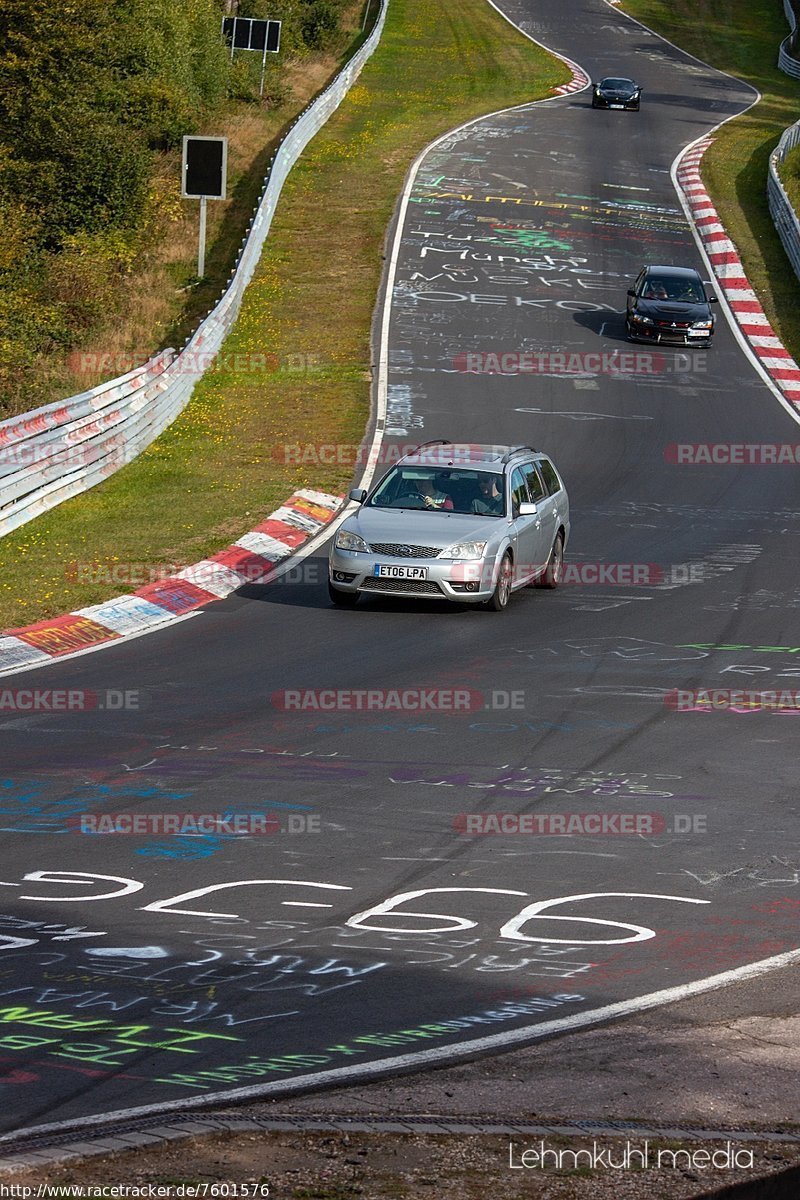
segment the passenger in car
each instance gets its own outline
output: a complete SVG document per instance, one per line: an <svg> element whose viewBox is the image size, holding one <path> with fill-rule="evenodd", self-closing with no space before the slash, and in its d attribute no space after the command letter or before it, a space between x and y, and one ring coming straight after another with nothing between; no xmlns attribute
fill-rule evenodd
<svg viewBox="0 0 800 1200"><path fill-rule="evenodd" d="M498 515L502 513L503 505L503 497L497 486L497 477L493 475L481 474L478 480L478 486L481 494L472 501L471 512L475 514Z"/></svg>

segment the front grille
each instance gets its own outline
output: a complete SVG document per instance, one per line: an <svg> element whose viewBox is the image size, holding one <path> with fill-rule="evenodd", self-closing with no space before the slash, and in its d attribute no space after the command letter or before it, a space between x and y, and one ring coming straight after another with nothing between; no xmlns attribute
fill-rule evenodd
<svg viewBox="0 0 800 1200"><path fill-rule="evenodd" d="M392 593L401 593L427 595L442 595L442 591L435 581L388 579L373 577L367 577L361 586L361 590L365 590Z"/></svg>
<svg viewBox="0 0 800 1200"><path fill-rule="evenodd" d="M689 322L673 322L662 320L658 320L657 325L662 328L666 328L668 331L670 328L681 329L687 329L691 326Z"/></svg>
<svg viewBox="0 0 800 1200"><path fill-rule="evenodd" d="M408 544L378 543L371 542L370 546L373 551L380 554L395 557L425 559L436 558L441 552L441 547L434 547Z"/></svg>

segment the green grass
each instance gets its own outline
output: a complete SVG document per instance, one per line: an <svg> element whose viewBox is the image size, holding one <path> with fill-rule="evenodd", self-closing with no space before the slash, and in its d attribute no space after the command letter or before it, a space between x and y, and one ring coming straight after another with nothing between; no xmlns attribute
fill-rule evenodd
<svg viewBox="0 0 800 1200"><path fill-rule="evenodd" d="M419 151L440 133L482 113L545 96L570 77L564 66L525 39L482 0L391 0L383 41L339 110L310 146L287 180L260 267L248 290L237 325L222 350L228 365L204 378L183 415L147 452L104 484L32 522L0 542L0 629L14 627L125 592L128 588L67 578L68 564L112 561L146 563L193 562L222 548L273 510L299 485L337 492L346 487L353 471L349 466L298 467L275 460L273 446L298 443L359 444L369 412L370 322L380 280L385 233L408 167ZM280 370L239 370L242 354L276 355ZM308 370L296 370L301 360L312 363Z"/></svg>
<svg viewBox="0 0 800 1200"><path fill-rule="evenodd" d="M762 94L762 100L745 114L720 128L701 165L703 179L727 230L739 252L747 274L774 329L794 358L800 359L800 282L795 276L770 217L766 194L769 156L783 132L800 114L800 83L782 73L776 65L779 45L790 31L779 0L624 0L622 9L705 62L753 84Z"/></svg>

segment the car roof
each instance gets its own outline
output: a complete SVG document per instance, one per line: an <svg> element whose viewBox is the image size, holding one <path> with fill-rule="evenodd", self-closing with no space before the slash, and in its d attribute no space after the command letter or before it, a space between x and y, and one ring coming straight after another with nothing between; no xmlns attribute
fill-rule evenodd
<svg viewBox="0 0 800 1200"><path fill-rule="evenodd" d="M671 265L650 265L645 268L645 274L656 274L677 277L683 277L700 278L699 273L696 269Z"/></svg>
<svg viewBox="0 0 800 1200"><path fill-rule="evenodd" d="M529 446L506 446L462 443L436 442L427 443L399 459L398 465L417 465L443 467L492 467L500 471L504 463L515 457L526 455L534 455L540 453Z"/></svg>

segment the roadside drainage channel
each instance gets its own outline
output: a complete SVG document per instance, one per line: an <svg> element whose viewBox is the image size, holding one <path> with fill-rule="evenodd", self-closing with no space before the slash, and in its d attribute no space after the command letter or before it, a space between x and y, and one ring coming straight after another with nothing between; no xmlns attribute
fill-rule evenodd
<svg viewBox="0 0 800 1200"><path fill-rule="evenodd" d="M240 1116L212 1111L171 1120L161 1115L102 1127L102 1136L93 1136L91 1127L86 1128L82 1139L80 1130L44 1136L23 1137L15 1144L9 1140L7 1155L0 1159L0 1173L53 1165L71 1160L117 1153L183 1138L217 1134L314 1132L378 1134L488 1135L586 1137L634 1136L652 1139L786 1144L800 1146L800 1131L717 1129L674 1126L653 1126L621 1121L558 1121L550 1123L529 1123L488 1116L464 1116L425 1114L391 1118L368 1118L356 1113L331 1116L304 1116L278 1113L273 1117Z"/></svg>

